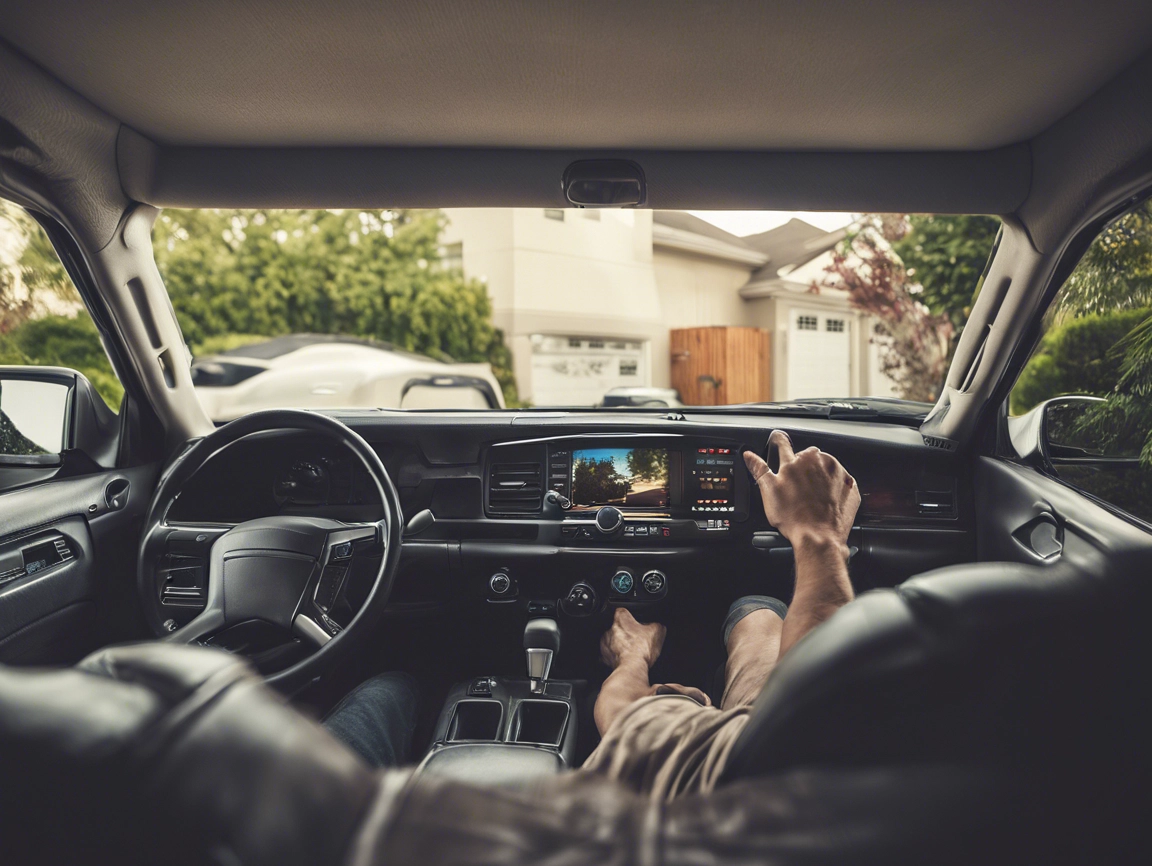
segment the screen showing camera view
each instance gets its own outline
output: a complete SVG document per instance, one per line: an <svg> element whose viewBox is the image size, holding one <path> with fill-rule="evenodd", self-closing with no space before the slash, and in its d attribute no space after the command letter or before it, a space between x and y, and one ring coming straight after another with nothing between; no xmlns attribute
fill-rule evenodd
<svg viewBox="0 0 1152 866"><path fill-rule="evenodd" d="M622 507L667 507L669 500L669 452L665 449L637 448L600 448L574 451L572 466L572 500L574 509L612 505Z"/></svg>

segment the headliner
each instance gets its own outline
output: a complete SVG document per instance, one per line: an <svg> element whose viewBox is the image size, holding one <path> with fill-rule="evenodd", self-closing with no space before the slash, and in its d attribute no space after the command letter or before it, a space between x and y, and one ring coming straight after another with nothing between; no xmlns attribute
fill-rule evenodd
<svg viewBox="0 0 1152 866"><path fill-rule="evenodd" d="M1144 0L1098 0L1094 4L1014 0L929 0L836 5L728 0L713 2L449 2L445 0L254 0L59 1L8 5L0 19L0 36L105 111L160 144L243 146L309 145L898 150L981 150L1029 139L1059 119L1134 60L1152 39L1152 5Z"/></svg>

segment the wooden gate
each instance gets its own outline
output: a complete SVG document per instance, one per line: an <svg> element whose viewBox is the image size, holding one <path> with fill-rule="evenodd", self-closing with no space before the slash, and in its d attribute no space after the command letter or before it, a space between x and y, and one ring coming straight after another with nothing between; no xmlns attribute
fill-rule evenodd
<svg viewBox="0 0 1152 866"><path fill-rule="evenodd" d="M749 327L701 327L670 330L671 363L671 385L679 391L681 399L686 405L719 405L737 403L770 401L772 397L769 343L770 336L768 330Z"/></svg>

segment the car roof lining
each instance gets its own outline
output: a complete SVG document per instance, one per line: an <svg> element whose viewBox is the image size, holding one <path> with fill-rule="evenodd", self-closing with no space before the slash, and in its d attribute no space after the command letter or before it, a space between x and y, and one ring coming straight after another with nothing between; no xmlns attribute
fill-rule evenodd
<svg viewBox="0 0 1152 866"><path fill-rule="evenodd" d="M1088 26L1100 51L1137 58L1100 88L1087 70L1077 92L1096 91L1032 138L985 150L963 146L996 138L950 137L956 147L909 150L890 138L887 149L728 149L547 147L255 146L177 145L142 133L98 107L21 53L0 41L0 184L9 195L37 205L61 220L92 249L107 245L132 201L158 206L311 207L564 206L559 180L564 167L578 157L621 156L640 162L649 180L649 206L656 208L946 212L1015 214L1039 251L1054 249L1089 203L1104 196L1125 172L1143 177L1143 159L1152 149L1152 108L1144 97L1152 83L1152 53L1133 54L1132 45L1147 45L1152 18L1145 5L1115 1L1106 5L1129 25L1121 51L1113 25ZM998 27L975 28L973 17L952 36L973 54L940 59L954 74L994 53L1010 54L999 31L1022 34L1021 9L1048 16L1051 4L994 3L1005 10ZM1025 40L1016 50L1040 68L1071 66L1052 45ZM957 88L973 87L991 100L1002 89L1025 89L1037 98L1039 86L1004 79L1004 65L997 80L957 82ZM164 4L119 3L108 20L125 21L123 9L134 9L145 17L175 14ZM859 91L856 97L878 111L892 94L880 80ZM20 35L14 23L39 21L30 6L0 22L0 36ZM875 8L876 19L890 23L899 3ZM1059 32L1072 42L1071 19L1061 9ZM61 30L60 46L71 45L72 24ZM809 21L791 9L786 22ZM309 21L296 3L288 14ZM191 7L218 9L211 3L191 3ZM934 102L930 118L944 115ZM993 19L990 5L976 4ZM536 69L545 78L556 70ZM154 55L155 44L140 47ZM653 135L645 142L669 141ZM413 15L414 5L399 3Z"/></svg>
<svg viewBox="0 0 1152 866"><path fill-rule="evenodd" d="M1099 0L1092 4L1030 0L875 0L867 4L766 3L756 0L669 3L664 0L460 3L454 0L333 0L322 4L290 0L124 0L95 4L87 0L57 0L50 4L16 4L0 18L0 37L111 116L160 144L212 147L488 147L670 150L837 151L990 150L1031 139L1074 108L1136 58L1152 38L1152 6L1141 0Z"/></svg>

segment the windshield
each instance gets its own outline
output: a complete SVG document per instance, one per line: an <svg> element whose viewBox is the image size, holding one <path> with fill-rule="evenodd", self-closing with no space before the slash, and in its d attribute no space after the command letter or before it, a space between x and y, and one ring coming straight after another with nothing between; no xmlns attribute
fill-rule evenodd
<svg viewBox="0 0 1152 866"><path fill-rule="evenodd" d="M220 423L265 408L510 408L597 407L632 410L770 403L826 412L831 398L847 416L922 416L935 401L1000 224L994 217L830 213L657 211L638 209L446 209L438 210L165 210L152 231L156 259L192 357L193 383L208 416Z"/></svg>

